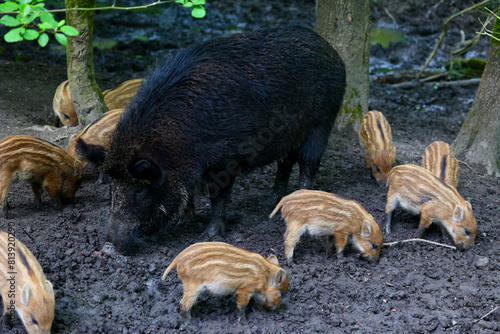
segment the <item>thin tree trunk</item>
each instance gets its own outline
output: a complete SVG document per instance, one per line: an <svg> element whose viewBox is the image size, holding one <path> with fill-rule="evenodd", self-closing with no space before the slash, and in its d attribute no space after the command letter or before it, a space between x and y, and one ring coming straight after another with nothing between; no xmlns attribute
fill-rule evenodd
<svg viewBox="0 0 500 334"><path fill-rule="evenodd" d="M452 148L457 156L466 160L467 162L476 163L484 166L489 175L500 176L499 162L500 156L500 46L500 42L492 38L489 49L487 62L473 104L461 129L452 145ZM494 36L500 37L500 21L497 17L493 30ZM500 16L500 8L498 14Z"/></svg>
<svg viewBox="0 0 500 334"><path fill-rule="evenodd" d="M73 102L81 125L85 126L107 111L107 106L105 105L103 95L95 80L93 60L93 47L92 43L94 11L68 11L66 15L67 24L73 26L79 31L79 35L75 37L68 37L67 50L67 74ZM65 3L66 8L94 8L96 0L66 0Z"/></svg>
<svg viewBox="0 0 500 334"><path fill-rule="evenodd" d="M363 115L368 111L369 83L369 61L370 39L370 0L318 0L316 12L316 31L330 43L339 53L346 65L346 89L343 105L337 119L337 128L343 130L351 126L358 132Z"/></svg>

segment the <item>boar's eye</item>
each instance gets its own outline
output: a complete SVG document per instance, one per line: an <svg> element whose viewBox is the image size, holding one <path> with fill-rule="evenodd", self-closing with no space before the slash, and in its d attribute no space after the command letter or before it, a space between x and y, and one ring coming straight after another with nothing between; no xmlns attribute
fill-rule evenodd
<svg viewBox="0 0 500 334"><path fill-rule="evenodd" d="M138 187L133 190L135 199L140 199L144 198L146 193L146 189L143 187Z"/></svg>
<svg viewBox="0 0 500 334"><path fill-rule="evenodd" d="M63 113L62 115L64 119L69 121L70 119L70 117Z"/></svg>
<svg viewBox="0 0 500 334"><path fill-rule="evenodd" d="M381 172L378 166L376 166L376 172L380 174Z"/></svg>
<svg viewBox="0 0 500 334"><path fill-rule="evenodd" d="M371 243L371 248L373 249L377 249L378 247L378 245L374 243Z"/></svg>
<svg viewBox="0 0 500 334"><path fill-rule="evenodd" d="M465 228L464 229L464 235L469 236L471 236L471 231L469 229Z"/></svg>

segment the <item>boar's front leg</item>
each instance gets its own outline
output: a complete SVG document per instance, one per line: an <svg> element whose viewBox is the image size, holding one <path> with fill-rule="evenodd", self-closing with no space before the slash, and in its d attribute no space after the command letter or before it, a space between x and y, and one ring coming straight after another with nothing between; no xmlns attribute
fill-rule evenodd
<svg viewBox="0 0 500 334"><path fill-rule="evenodd" d="M299 166L300 170L299 177L299 185L301 189L310 189L312 186L314 178L319 168L320 158L312 160L304 161L299 161Z"/></svg>
<svg viewBox="0 0 500 334"><path fill-rule="evenodd" d="M226 231L225 230L225 209L226 203L229 197L234 182L235 176L229 176L226 184L212 182L210 185L210 197L212 210L209 225L206 231L206 233L210 239L218 235L224 235Z"/></svg>
<svg viewBox="0 0 500 334"><path fill-rule="evenodd" d="M292 157L293 156L289 156L282 160L277 163L278 167L274 186L273 193L270 200L270 205L275 205L286 195L287 187L292 168L296 161L296 158Z"/></svg>

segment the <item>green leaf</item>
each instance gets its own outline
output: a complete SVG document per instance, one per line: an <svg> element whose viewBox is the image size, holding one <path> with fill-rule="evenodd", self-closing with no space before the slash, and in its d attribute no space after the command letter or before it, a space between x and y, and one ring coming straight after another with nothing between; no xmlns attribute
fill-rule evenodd
<svg viewBox="0 0 500 334"><path fill-rule="evenodd" d="M61 27L60 31L66 35L71 36L77 36L79 33L77 29L73 27L68 25L65 25Z"/></svg>
<svg viewBox="0 0 500 334"><path fill-rule="evenodd" d="M8 15L4 15L1 19L0 17L0 23L8 27L14 27L19 25L22 23L18 19Z"/></svg>
<svg viewBox="0 0 500 334"><path fill-rule="evenodd" d="M185 8L189 8L193 7L193 3L191 2L187 2L183 4L184 9Z"/></svg>
<svg viewBox="0 0 500 334"><path fill-rule="evenodd" d="M56 40L61 44L65 46L67 45L67 39L66 35L60 33L56 33L55 36Z"/></svg>
<svg viewBox="0 0 500 334"><path fill-rule="evenodd" d="M0 4L0 11L2 11L7 12L16 10L19 8L19 4L14 2L8 1L7 2Z"/></svg>
<svg viewBox="0 0 500 334"><path fill-rule="evenodd" d="M4 40L9 43L18 42L23 40L23 38L20 33L24 33L25 28L21 27L19 27L11 30L7 33L4 36Z"/></svg>
<svg viewBox="0 0 500 334"><path fill-rule="evenodd" d="M22 5L27 4L31 2L31 0L17 0L17 2L18 2Z"/></svg>
<svg viewBox="0 0 500 334"><path fill-rule="evenodd" d="M206 15L206 11L204 7L200 5L198 5L194 7L191 13L192 16L196 18L202 18Z"/></svg>
<svg viewBox="0 0 500 334"><path fill-rule="evenodd" d="M25 17L29 15L27 14L29 14L31 10L31 6L28 4L23 4L20 9L20 15L24 16Z"/></svg>
<svg viewBox="0 0 500 334"><path fill-rule="evenodd" d="M43 30L52 29L52 25L50 23L44 22L43 23L39 23L38 26L40 30Z"/></svg>
<svg viewBox="0 0 500 334"><path fill-rule="evenodd" d="M47 10L44 7L45 4L43 3L37 3L39 4L32 5L32 9L43 10Z"/></svg>
<svg viewBox="0 0 500 334"><path fill-rule="evenodd" d="M184 4L184 0L175 0L175 3L182 4Z"/></svg>
<svg viewBox="0 0 500 334"><path fill-rule="evenodd" d="M49 36L45 33L43 33L43 35L42 33L38 39L38 43L41 47L45 47L47 44L49 40Z"/></svg>
<svg viewBox="0 0 500 334"><path fill-rule="evenodd" d="M31 13L30 15L24 18L24 25L26 25L30 23L40 16L40 14L38 13Z"/></svg>
<svg viewBox="0 0 500 334"><path fill-rule="evenodd" d="M41 22L45 23L49 23L51 26L55 24L56 28L57 26L57 20L56 22L52 13L45 12L40 14L40 18Z"/></svg>
<svg viewBox="0 0 500 334"><path fill-rule="evenodd" d="M23 35L24 39L29 40L34 40L38 38L39 36L39 32L35 30L31 29L27 29Z"/></svg>
<svg viewBox="0 0 500 334"><path fill-rule="evenodd" d="M60 22L59 20L58 27L58 28L64 25L66 21L65 20L61 20Z"/></svg>
<svg viewBox="0 0 500 334"><path fill-rule="evenodd" d="M198 6L199 5L205 5L206 1L207 0L193 0L192 2L193 4Z"/></svg>

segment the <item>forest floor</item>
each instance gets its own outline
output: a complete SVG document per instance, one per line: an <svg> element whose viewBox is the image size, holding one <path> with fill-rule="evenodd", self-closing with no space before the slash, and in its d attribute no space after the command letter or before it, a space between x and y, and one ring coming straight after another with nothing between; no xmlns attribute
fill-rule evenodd
<svg viewBox="0 0 500 334"><path fill-rule="evenodd" d="M182 225L147 240L146 247L133 257L101 253L110 203L108 186L95 184L97 174L88 174L77 193L74 203L57 212L45 193L43 209L35 210L30 187L26 184L14 184L9 195L11 219L0 219L0 230L5 230L8 222L15 223L18 237L35 255L55 289L56 307L52 333L173 333L178 331L198 333L315 333L351 332L360 333L500 333L500 310L487 314L500 305L500 179L486 175L480 167L460 162L458 193L471 202L478 226L474 249L463 252L421 242L411 242L382 248L379 264L368 263L359 259L355 251L347 251L345 258L326 257L324 240L305 236L297 246L293 266L285 263L283 239L286 224L278 217L267 219L271 209L265 203L271 191L276 169L274 164L238 178L227 211L228 237L216 239L265 255L275 253L289 276L290 288L279 311L270 313L256 306L249 309L247 324L239 325L234 297L216 298L204 295L195 307L192 325L183 329L179 306L183 287L175 273L170 273L165 284L160 278L167 265L183 249L196 242L205 241L202 236L210 211L205 198L196 198L198 215ZM95 49L96 78L104 90L133 77L141 77L152 60L183 46L232 32L247 31L260 27L292 23L314 26L314 1L291 1L285 6L279 1L236 1L208 1L206 19L195 21L186 10L172 6L156 16L151 14L117 13L97 14L94 30L97 40L120 34L122 39L110 50ZM53 123L52 98L57 86L66 79L65 55L56 48L41 49L31 42L10 45L0 42L0 139L7 135L29 134L48 139L65 149L70 130L44 127ZM370 108L383 112L392 128L398 164L420 164L423 151L433 141L453 142L473 102L477 86L422 86L409 89L399 88L373 80L370 87ZM417 69L422 65L437 39L444 18L470 5L473 1L411 1L404 5L397 1L380 1L372 10L374 26L397 27L406 37L405 41L391 43L389 47L371 46L372 79L379 74L382 66L394 71ZM386 190L364 178L363 156L356 135L334 130L313 188L357 200L383 227ZM431 66L436 70L447 58L450 50L460 39L460 28L471 39L480 28L476 13L460 17L450 25L449 31ZM391 235L384 235L384 243L413 238L420 218L397 210ZM489 41L483 37L478 46L467 55L485 59ZM432 229L426 239L450 245L437 229ZM0 326L0 333L26 333L20 323L12 329ZM151 38L123 38L129 31L139 31ZM289 191L296 190L298 171L294 169ZM6 32L0 26L0 36Z"/></svg>

